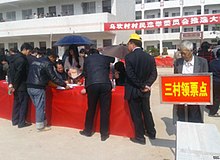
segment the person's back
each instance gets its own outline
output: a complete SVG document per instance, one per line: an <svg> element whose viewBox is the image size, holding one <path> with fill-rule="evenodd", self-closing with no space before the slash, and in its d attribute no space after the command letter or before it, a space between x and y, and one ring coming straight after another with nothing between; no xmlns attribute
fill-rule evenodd
<svg viewBox="0 0 220 160"><path fill-rule="evenodd" d="M109 78L110 64L114 62L114 58L98 54L94 54L90 55L86 58L84 63L85 65L84 72L86 79L86 87L92 84L99 83L111 83Z"/></svg>
<svg viewBox="0 0 220 160"><path fill-rule="evenodd" d="M136 75L142 82L146 81L146 79L148 79L151 74L153 70L149 70L149 67L150 69L152 65L155 65L153 60L154 58L152 56L145 52L141 49L138 49L134 50L132 54L129 54L128 53L127 58L131 60L131 59L135 59L137 61L130 62L133 63ZM128 61L129 63L129 60ZM129 79L128 80L129 82Z"/></svg>

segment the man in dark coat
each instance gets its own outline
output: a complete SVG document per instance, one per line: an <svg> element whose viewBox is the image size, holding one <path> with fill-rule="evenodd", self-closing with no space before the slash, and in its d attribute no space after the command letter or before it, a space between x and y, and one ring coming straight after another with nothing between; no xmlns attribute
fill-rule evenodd
<svg viewBox="0 0 220 160"><path fill-rule="evenodd" d="M85 78L85 86L87 94L88 102L88 109L86 114L85 127L83 131L80 131L80 134L88 137L92 136L93 130L93 126L94 118L98 101L100 102L100 125L101 141L105 141L109 136L109 118L110 114L111 96L111 91L112 87L111 82L109 78L110 67L110 63L113 63L115 60L115 58L102 55L100 55L98 51L95 49L90 49L89 54L89 56L85 59L84 64L83 71Z"/></svg>
<svg viewBox="0 0 220 160"><path fill-rule="evenodd" d="M141 144L146 144L144 135L145 133L145 128L149 138L154 139L156 135L156 131L154 127L154 123L152 115L150 109L150 94L151 86L157 78L157 72L155 60L152 56L142 50L142 42L140 36L136 34L131 34L128 44L128 48L130 52L125 58L126 69L126 73L127 77L126 76L125 91L125 98L128 102L132 119L134 124L135 130L135 137L129 139L133 142Z"/></svg>
<svg viewBox="0 0 220 160"><path fill-rule="evenodd" d="M12 125L18 125L18 128L22 128L31 125L25 121L26 119L27 112L28 108L28 101L29 97L27 91L26 83L28 72L28 62L26 56L28 56L30 53L32 49L32 47L30 44L26 43L24 43L21 47L21 52L17 53L13 58L12 62L10 63L9 70L10 83L8 87L9 87L9 92L13 92L14 94L14 101L12 115Z"/></svg>
<svg viewBox="0 0 220 160"><path fill-rule="evenodd" d="M36 109L36 125L37 131L46 131L51 129L47 127L47 123L45 115L46 99L46 85L47 87L49 81L51 81L57 85L64 87L69 90L69 86L60 78L57 75L54 68L54 64L57 58L56 54L52 52L48 53L48 57L44 57L38 58L31 63L27 80L27 90L34 105Z"/></svg>

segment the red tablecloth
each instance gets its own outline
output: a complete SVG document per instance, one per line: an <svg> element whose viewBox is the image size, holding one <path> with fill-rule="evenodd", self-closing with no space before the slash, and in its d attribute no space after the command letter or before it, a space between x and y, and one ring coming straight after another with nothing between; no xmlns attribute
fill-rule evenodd
<svg viewBox="0 0 220 160"><path fill-rule="evenodd" d="M164 57L157 56L159 57L155 57L156 65L160 67L172 67L173 65L173 60L174 62L173 58L169 57L170 56Z"/></svg>
<svg viewBox="0 0 220 160"><path fill-rule="evenodd" d="M87 96L80 93L82 87L76 87L70 90L59 90L52 88L47 88L47 109L46 107L47 118L50 125L58 126L62 126L75 128L82 129L84 128L84 124L85 116L87 108ZM124 99L124 87L117 86L115 90L112 93L112 100L110 116L110 134L119 135L121 136L132 137L134 136L134 131L133 126L130 115L129 109L127 103ZM0 81L0 117L11 120L11 116L13 101L13 95L7 95L7 85L4 81ZM28 118L31 122L35 122L35 109L32 103L30 102L28 114ZM98 110L95 122L95 130L99 132L100 120L99 112Z"/></svg>

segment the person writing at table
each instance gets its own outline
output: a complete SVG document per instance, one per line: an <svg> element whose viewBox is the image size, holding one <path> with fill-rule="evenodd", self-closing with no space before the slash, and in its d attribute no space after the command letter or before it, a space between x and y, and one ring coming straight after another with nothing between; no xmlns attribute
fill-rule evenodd
<svg viewBox="0 0 220 160"><path fill-rule="evenodd" d="M150 102L151 86L155 81L157 77L157 72L155 60L151 55L147 53L142 50L142 43L141 38L138 34L134 33L135 34L131 34L128 43L127 43L130 53L126 55L125 60L126 67L125 68L126 72L125 93L125 98L128 102L132 120L134 124L135 132L135 137L129 139L133 142L141 144L147 144L144 136L146 128L148 137L151 139L155 139L156 135L156 131L154 125L153 117L150 108Z"/></svg>
<svg viewBox="0 0 220 160"><path fill-rule="evenodd" d="M112 87L111 82L109 78L110 68L110 63L114 63L115 59L116 58L105 56L100 54L98 50L94 49L90 49L88 54L90 55L84 61L83 73L85 77L85 86L87 94L88 104L88 109L86 113L85 124L84 130L80 131L80 134L89 137L93 135L93 124L97 106L97 103L100 102L100 125L101 141L105 141L109 136L109 122L110 110L111 100L112 92L111 94Z"/></svg>
<svg viewBox="0 0 220 160"><path fill-rule="evenodd" d="M34 105L36 109L36 125L37 131L46 131L51 129L47 126L47 124L45 115L46 95L46 85L47 87L49 81L51 81L56 84L65 88L68 89L70 88L63 80L58 77L54 69L54 64L57 58L56 54L52 52L50 52L47 57L43 57L39 58L32 62L32 63L29 70L27 81L27 90Z"/></svg>
<svg viewBox="0 0 220 160"><path fill-rule="evenodd" d="M199 73L208 72L208 65L207 60L201 57L199 57L195 55L193 55L193 43L189 41L183 41L180 45L181 58L177 59L174 63L174 74L188 74ZM195 122L202 123L203 121L202 114L203 116L203 109L198 105L188 105L188 121L191 122ZM176 112L179 121L186 121L185 116L185 106L183 105L174 105L174 117Z"/></svg>

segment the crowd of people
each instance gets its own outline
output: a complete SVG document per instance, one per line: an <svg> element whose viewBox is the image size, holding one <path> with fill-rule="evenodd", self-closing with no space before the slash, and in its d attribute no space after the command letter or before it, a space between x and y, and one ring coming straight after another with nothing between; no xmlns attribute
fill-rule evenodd
<svg viewBox="0 0 220 160"><path fill-rule="evenodd" d="M156 131L154 122L150 107L150 103L151 87L157 78L157 72L156 63L154 57L142 50L142 41L140 36L136 34L131 34L128 41L127 46L130 53L125 56L125 62L117 61L117 58L102 55L99 50L92 48L88 50L83 48L79 52L77 46L72 45L65 51L61 61L56 53L49 49L45 53L38 48L33 49L30 44L24 43L19 51L15 49L10 49L8 56L0 55L0 78L4 80L7 76L9 94L14 94L14 101L12 115L12 125L21 128L32 125L26 121L29 96L32 101L36 109L36 127L37 131L46 131L51 129L47 124L45 113L46 101L46 87L50 84L61 86L70 90L69 83L74 83L84 86L88 101L88 108L86 113L84 129L79 133L90 138L93 134L93 124L95 115L97 108L97 104L100 103L100 128L101 140L104 141L109 138L109 119L111 103L112 89L112 79L115 79L116 85L125 87L125 91L124 96L128 103L132 120L134 125L135 136L129 139L133 142L140 144L146 144L145 135L152 139L156 139ZM220 42L215 48L211 49L211 45L207 42L203 42L199 51L195 54L193 48L193 43L189 41L184 41L180 43L179 53L174 62L174 74L188 74L208 72L213 72L213 105L209 106L209 116L219 116L218 111L220 103ZM188 122L194 122L203 123L203 109L198 105L188 105ZM185 121L185 111L183 105L173 105L179 121Z"/></svg>

